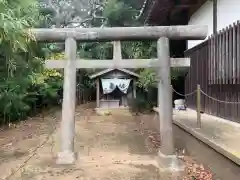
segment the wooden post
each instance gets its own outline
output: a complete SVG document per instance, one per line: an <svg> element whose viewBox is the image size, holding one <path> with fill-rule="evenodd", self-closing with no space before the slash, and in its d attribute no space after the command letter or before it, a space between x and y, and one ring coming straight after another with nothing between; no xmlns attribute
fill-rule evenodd
<svg viewBox="0 0 240 180"><path fill-rule="evenodd" d="M217 0L213 0L213 34L216 34L217 32L217 26L218 22L217 24L218 17L217 12Z"/></svg>
<svg viewBox="0 0 240 180"><path fill-rule="evenodd" d="M201 92L200 89L201 91L200 86L198 83L197 88L197 127L200 128L201 128Z"/></svg>
<svg viewBox="0 0 240 180"><path fill-rule="evenodd" d="M162 95L160 95L161 93L161 86L162 84L160 74L160 70L158 70L158 99L157 103L158 109L160 107L160 103Z"/></svg>
<svg viewBox="0 0 240 180"><path fill-rule="evenodd" d="M63 98L62 111L61 132L61 150L58 155L57 163L60 164L70 164L74 163L75 159L74 147L75 127L75 117L76 95L76 70L74 61L76 60L76 54L77 48L76 41L72 38L67 38L65 42L65 55L67 59L67 63L65 68L64 71L64 77Z"/></svg>
<svg viewBox="0 0 240 180"><path fill-rule="evenodd" d="M137 80L133 79L133 97L135 100L136 96L136 81Z"/></svg>
<svg viewBox="0 0 240 180"><path fill-rule="evenodd" d="M162 37L158 40L157 45L157 52L160 65L159 72L159 86L158 84L159 92L159 108L160 128L161 144L160 153L166 155L173 155L174 153L173 137L172 122L172 96L171 85L170 64L170 58L169 51L170 53L169 44L169 39L165 37Z"/></svg>
<svg viewBox="0 0 240 180"><path fill-rule="evenodd" d="M170 86L171 90L170 88L171 91L172 97L174 93L173 89L173 86L171 84Z"/></svg>
<svg viewBox="0 0 240 180"><path fill-rule="evenodd" d="M98 109L100 106L100 80L101 79L97 78L96 83L96 105Z"/></svg>

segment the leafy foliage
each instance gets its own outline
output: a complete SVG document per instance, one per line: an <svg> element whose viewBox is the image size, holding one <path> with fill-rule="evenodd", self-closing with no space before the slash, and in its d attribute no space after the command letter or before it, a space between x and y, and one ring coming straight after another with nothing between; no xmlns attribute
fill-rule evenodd
<svg viewBox="0 0 240 180"><path fill-rule="evenodd" d="M0 103L0 123L6 123L24 118L35 113L39 110L47 106L55 105L61 103L62 89L62 71L48 70L43 68L44 59L64 59L63 53L61 53L63 48L57 43L53 43L45 45L39 44L34 41L34 37L25 29L32 27L102 27L107 26L111 27L118 26L137 26L142 23L135 20L139 12L140 4L133 0L83 0L39 0L40 3L34 0L17 0L13 1L7 0L0 0ZM156 103L156 96L154 89L156 86L156 74L154 70L150 69L138 69L137 72L141 75L137 84L140 89L138 93L139 100L134 100L133 104L140 107L149 108ZM78 43L78 54L81 58L92 59L111 59L113 50L112 42L93 42L89 43ZM156 57L156 42L146 41L140 41L136 42L122 42L122 54L124 58L147 58ZM96 70L88 71L78 71L78 85L94 93L95 84L89 79L88 75ZM172 74L175 79L181 74L185 74L185 71L179 70L173 70Z"/></svg>
<svg viewBox="0 0 240 180"><path fill-rule="evenodd" d="M115 26L120 26L118 27L125 26L131 26L135 24L134 22L133 22L138 11L122 1L118 0L111 0L110 2L109 0L103 12L103 16L106 17L107 21L107 25L112 27Z"/></svg>
<svg viewBox="0 0 240 180"><path fill-rule="evenodd" d="M95 43L96 42L92 42L90 43L85 43L79 44L79 49L78 54L81 58L92 59L112 59L112 55L113 49L112 43L108 42L104 43L103 42L99 42Z"/></svg>
<svg viewBox="0 0 240 180"><path fill-rule="evenodd" d="M157 85L157 76L156 72L149 68L148 68L146 69L145 69L141 71L140 72L140 77L137 82L137 86L144 89L146 91L148 91L150 87L151 88L155 88Z"/></svg>
<svg viewBox="0 0 240 180"><path fill-rule="evenodd" d="M104 24L105 19L102 15L102 13L103 9L106 4L106 0L39 0L40 2L41 13L45 15L47 18L45 22L45 26L50 27L86 27L90 25L93 26L100 26L103 22Z"/></svg>
<svg viewBox="0 0 240 180"><path fill-rule="evenodd" d="M60 98L61 93L60 93L62 85L61 76L55 72L43 71L43 62L44 52L41 45L34 42L34 37L25 30L28 28L38 26L43 18L39 13L37 1L29 0L14 1L6 0L0 0L0 69L0 123L9 123L13 121L22 119L38 111L38 109L50 104L56 104Z"/></svg>

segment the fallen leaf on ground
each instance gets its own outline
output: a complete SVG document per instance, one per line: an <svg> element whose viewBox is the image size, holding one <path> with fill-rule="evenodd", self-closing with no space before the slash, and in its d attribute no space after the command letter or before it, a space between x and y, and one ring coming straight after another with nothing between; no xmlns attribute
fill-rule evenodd
<svg viewBox="0 0 240 180"><path fill-rule="evenodd" d="M183 178L183 180L211 180L213 179L212 174L210 171L205 168L204 167L202 164L197 164L196 162L192 160L188 157L182 157L184 158L180 158L186 163L186 168L185 170L186 174Z"/></svg>

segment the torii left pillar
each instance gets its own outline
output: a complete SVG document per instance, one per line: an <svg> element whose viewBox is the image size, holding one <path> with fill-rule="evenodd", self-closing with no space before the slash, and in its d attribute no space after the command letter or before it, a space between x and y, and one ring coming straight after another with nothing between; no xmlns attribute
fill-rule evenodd
<svg viewBox="0 0 240 180"><path fill-rule="evenodd" d="M75 131L73 131L75 128L75 117L76 95L76 70L75 63L76 59L77 47L76 41L73 37L68 37L65 41L65 50L66 66L64 69L64 77L63 98L62 111L61 132L61 149L59 153L58 154L57 164L71 164L75 163L76 155L73 151L74 147L74 143Z"/></svg>

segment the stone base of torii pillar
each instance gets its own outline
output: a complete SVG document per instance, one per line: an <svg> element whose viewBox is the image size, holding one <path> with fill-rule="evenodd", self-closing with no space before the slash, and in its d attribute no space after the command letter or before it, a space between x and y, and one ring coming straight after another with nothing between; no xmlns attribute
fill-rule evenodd
<svg viewBox="0 0 240 180"><path fill-rule="evenodd" d="M69 165L74 164L77 159L77 153L71 152L65 151L67 152L59 152L58 155L57 159L56 164L63 165Z"/></svg>
<svg viewBox="0 0 240 180"><path fill-rule="evenodd" d="M163 179L167 179L168 176L168 179L170 175L171 179L172 180L177 179L181 177L185 170L185 163L174 154L174 152L173 152L170 154L166 153L169 151L166 151L163 147L159 149L156 160L157 162L161 178ZM159 119L159 108L155 107L153 109L157 114Z"/></svg>
<svg viewBox="0 0 240 180"><path fill-rule="evenodd" d="M165 155L160 151L158 152L157 161L161 178L162 179L166 179L170 177L171 177L171 180L178 180L183 174L185 170L185 165L183 161L179 159L176 155Z"/></svg>

